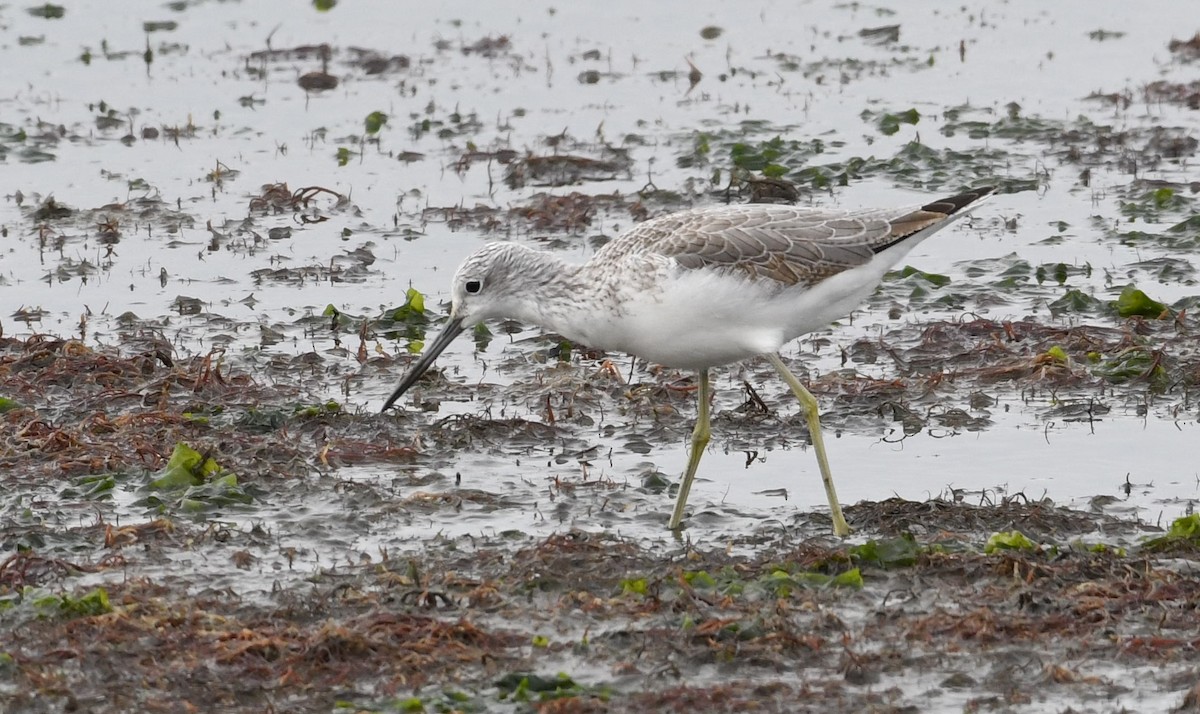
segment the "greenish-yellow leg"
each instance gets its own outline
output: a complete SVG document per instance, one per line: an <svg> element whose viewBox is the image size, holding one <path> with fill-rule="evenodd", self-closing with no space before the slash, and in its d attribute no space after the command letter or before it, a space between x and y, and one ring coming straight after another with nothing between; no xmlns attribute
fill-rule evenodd
<svg viewBox="0 0 1200 714"><path fill-rule="evenodd" d="M691 440L691 447L686 471L680 485L674 510L668 526L672 530L677 530L682 522L684 511L699 462L710 439L711 433L709 413L710 392L709 373L707 369L700 369L698 377L698 414Z"/></svg>
<svg viewBox="0 0 1200 714"><path fill-rule="evenodd" d="M850 529L844 518L836 492L826 454L823 441L819 417L819 405L816 399L787 368L777 354L768 354L768 359L791 389L800 402L805 413L808 427L817 458L822 478L830 506L835 536L843 537L849 535Z"/></svg>

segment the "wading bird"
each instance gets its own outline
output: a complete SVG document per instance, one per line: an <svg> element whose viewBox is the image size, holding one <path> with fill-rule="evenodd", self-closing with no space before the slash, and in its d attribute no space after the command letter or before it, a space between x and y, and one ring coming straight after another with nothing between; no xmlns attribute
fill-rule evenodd
<svg viewBox="0 0 1200 714"><path fill-rule="evenodd" d="M692 483L710 434L710 369L758 356L765 356L801 402L831 510L834 532L841 537L849 533L835 490L821 433L817 400L788 369L777 354L786 343L848 315L874 290L886 272L918 243L976 207L994 189L985 186L925 204L896 209L833 210L768 204L726 205L685 210L641 223L604 246L585 264L570 264L555 256L506 241L487 244L466 259L452 278L450 318L382 407L389 409L421 376L459 333L490 318L509 318L541 326L578 343L601 350L625 352L668 367L695 370L698 374L698 411L687 465L668 527L679 529Z"/></svg>

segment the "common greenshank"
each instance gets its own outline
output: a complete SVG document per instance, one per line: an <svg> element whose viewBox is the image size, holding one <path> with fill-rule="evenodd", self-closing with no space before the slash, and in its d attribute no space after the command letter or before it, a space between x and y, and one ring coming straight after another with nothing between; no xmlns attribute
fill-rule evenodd
<svg viewBox="0 0 1200 714"><path fill-rule="evenodd" d="M698 374L698 410L688 461L668 528L678 530L701 456L710 438L710 368L764 355L801 403L830 506L834 533L841 537L850 533L838 501L822 438L817 400L777 356L783 344L850 314L874 290L886 272L920 242L979 205L994 189L983 187L924 204L896 209L835 210L770 204L724 205L687 210L643 222L605 245L584 264L570 264L553 255L510 242L492 242L466 258L452 280L450 318L385 403L386 411L415 383L453 339L465 329L490 318L509 318L537 325L590 348L624 352L668 367L695 370Z"/></svg>

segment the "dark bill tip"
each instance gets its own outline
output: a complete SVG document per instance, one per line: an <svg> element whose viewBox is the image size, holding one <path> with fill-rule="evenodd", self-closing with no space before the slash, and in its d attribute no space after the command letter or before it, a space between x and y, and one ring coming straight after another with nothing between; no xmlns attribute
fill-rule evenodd
<svg viewBox="0 0 1200 714"><path fill-rule="evenodd" d="M421 356L412 366L399 385L387 400L380 412L388 410L429 368L436 359L457 336L465 329L461 319L451 319L443 328L433 342L426 346Z"/></svg>

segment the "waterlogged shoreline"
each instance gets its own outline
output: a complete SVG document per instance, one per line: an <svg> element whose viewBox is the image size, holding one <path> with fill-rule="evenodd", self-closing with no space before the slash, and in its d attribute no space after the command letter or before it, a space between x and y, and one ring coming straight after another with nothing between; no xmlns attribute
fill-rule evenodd
<svg viewBox="0 0 1200 714"><path fill-rule="evenodd" d="M800 19L769 3L731 18L722 6L616 8L446 5L416 8L399 24L386 4L289 5L284 15L237 3L133 4L121 15L94 4L0 8L7 73L0 80L0 159L10 176L0 217L0 709L7 711L696 711L1168 710L1195 706L1194 631L1199 363L1196 273L1197 42L1170 18L1102 2L1080 17L1020 2L999 8L811 6ZM978 214L922 245L856 314L791 346L782 356L821 401L831 460L853 536L833 540L802 418L768 364L752 361L715 373L714 438L690 501L693 513L680 541L664 530L695 412L692 378L506 321L457 342L392 415L377 410L445 315L450 271L486 240L515 240L580 261L635 222L693 205L756 199L844 207L903 205L983 182L1002 189Z"/></svg>

